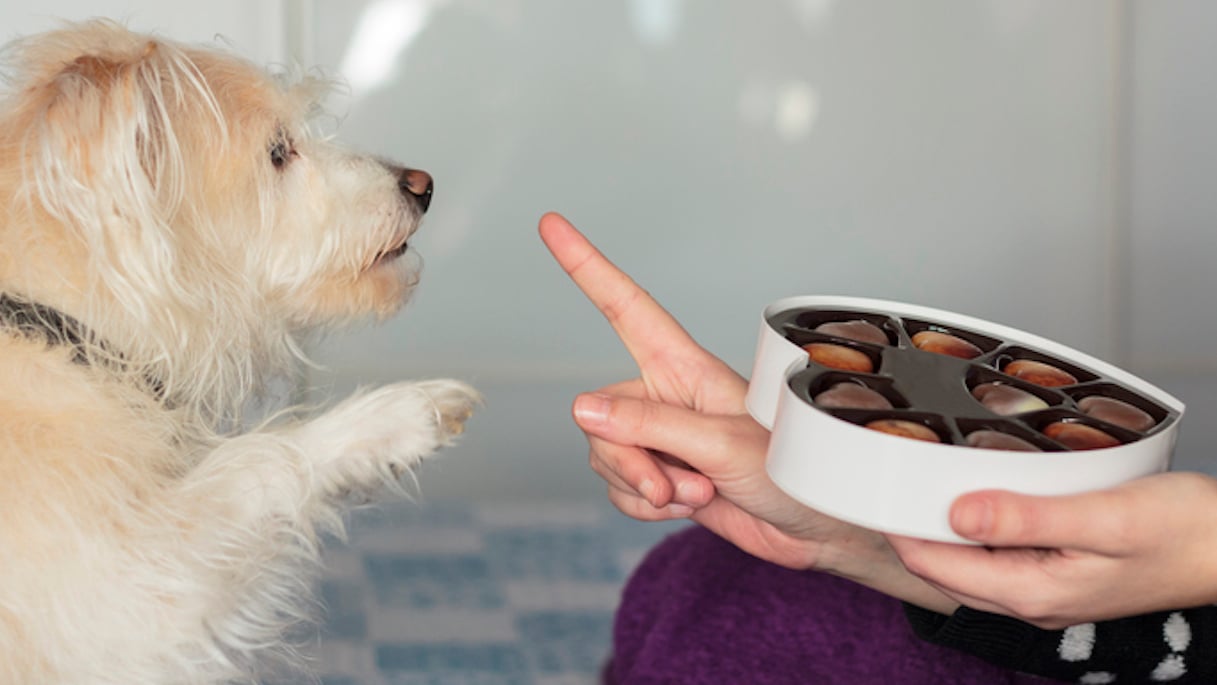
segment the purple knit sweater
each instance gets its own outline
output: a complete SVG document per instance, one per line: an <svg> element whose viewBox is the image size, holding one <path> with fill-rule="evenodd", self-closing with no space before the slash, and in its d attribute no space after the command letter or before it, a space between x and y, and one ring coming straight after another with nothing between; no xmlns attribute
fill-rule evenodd
<svg viewBox="0 0 1217 685"><path fill-rule="evenodd" d="M844 580L822 574L790 571L760 561L696 526L669 537L650 553L628 582L615 623L613 658L605 669L605 682L612 685L1019 685L1049 682L1005 670L972 656L918 639L913 633L900 602Z"/></svg>

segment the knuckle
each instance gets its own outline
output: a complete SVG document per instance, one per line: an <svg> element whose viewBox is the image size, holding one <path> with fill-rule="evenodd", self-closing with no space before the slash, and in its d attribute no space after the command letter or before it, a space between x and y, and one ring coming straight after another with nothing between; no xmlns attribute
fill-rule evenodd
<svg viewBox="0 0 1217 685"><path fill-rule="evenodd" d="M738 446L742 449L754 450L758 447L764 448L769 444L770 433L748 415L741 415L736 420L731 422L729 437L732 444Z"/></svg>
<svg viewBox="0 0 1217 685"><path fill-rule="evenodd" d="M654 411L647 403L619 397L607 404L606 411L606 423L613 428L611 434L615 442L620 442L629 438L635 438L647 426Z"/></svg>
<svg viewBox="0 0 1217 685"><path fill-rule="evenodd" d="M631 418L631 426L640 433L644 431L656 422L658 414L658 408L654 405L648 402L641 402L636 405L637 409Z"/></svg>
<svg viewBox="0 0 1217 685"><path fill-rule="evenodd" d="M1037 536L1045 532L1045 523L1052 523L1051 519L1045 520L1040 507L1022 500L1001 496L990 499L992 511L991 531L993 540L998 541L1020 542Z"/></svg>
<svg viewBox="0 0 1217 685"><path fill-rule="evenodd" d="M615 298L605 300L599 303L598 307L606 319L611 322L616 322L623 318L636 300L637 300L640 293L637 289L632 289L628 292Z"/></svg>
<svg viewBox="0 0 1217 685"><path fill-rule="evenodd" d="M607 467L599 456L595 450L589 452L588 462L592 471L603 477L606 473Z"/></svg>
<svg viewBox="0 0 1217 685"><path fill-rule="evenodd" d="M666 518L661 511L656 509L646 502L638 497L610 488L608 495L610 502L622 513L632 518L645 521L658 521Z"/></svg>

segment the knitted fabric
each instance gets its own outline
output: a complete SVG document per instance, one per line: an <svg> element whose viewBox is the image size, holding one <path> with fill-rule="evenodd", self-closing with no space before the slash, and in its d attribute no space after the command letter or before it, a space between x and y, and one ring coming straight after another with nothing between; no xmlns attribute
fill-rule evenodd
<svg viewBox="0 0 1217 685"><path fill-rule="evenodd" d="M756 559L698 526L673 534L652 550L628 581L615 622L613 656L603 672L606 685L1025 685L1050 682L1001 668L976 657L919 639L912 631L900 602L846 580L823 574L788 570Z"/></svg>

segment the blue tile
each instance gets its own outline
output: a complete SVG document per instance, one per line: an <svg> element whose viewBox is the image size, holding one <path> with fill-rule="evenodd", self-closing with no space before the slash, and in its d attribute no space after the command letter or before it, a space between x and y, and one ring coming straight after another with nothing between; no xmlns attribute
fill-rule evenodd
<svg viewBox="0 0 1217 685"><path fill-rule="evenodd" d="M459 527L476 528L472 507L466 501L444 500L435 502L387 502L357 509L349 515L349 527L352 532L418 527L444 528Z"/></svg>
<svg viewBox="0 0 1217 685"><path fill-rule="evenodd" d="M425 555L394 555L370 554L365 556L365 566L369 579L374 583L401 580L438 580L448 582L480 581L490 579L489 561L482 556L471 554L447 555L443 554Z"/></svg>
<svg viewBox="0 0 1217 685"><path fill-rule="evenodd" d="M571 599L578 608L564 610L557 595L544 611L512 606L505 600L508 585L521 581L564 582L564 588L577 587L580 582L623 585L627 569L621 565L689 522L642 523L623 516L603 502L588 503L588 510L571 519L569 506L537 511L531 522L505 527L504 521L487 521L473 502L450 500L436 503L403 503L360 510L350 518L350 536L348 552L361 557L360 567L345 566L320 584L320 598L326 609L320 637L333 646L370 655L373 663L350 668L370 668L373 672L327 672L322 685L535 685L539 678L566 683L594 683L610 649L613 617L609 610L590 610L581 597ZM408 643L393 635L373 635L372 626L380 625L378 610L436 610L458 609L445 620L483 621L482 612L493 612L497 622L507 614L519 639L500 643L457 638L442 644ZM481 548L426 554L410 548L410 530L422 530L432 537L456 534L466 541L481 541ZM385 545L400 533L400 551L386 550ZM368 535L369 549L361 549L362 535ZM316 632L304 642L316 642Z"/></svg>
<svg viewBox="0 0 1217 685"><path fill-rule="evenodd" d="M606 543L614 547L649 548L671 534L689 527L696 525L686 520L677 520L657 522L643 522L625 516L615 511L607 517Z"/></svg>
<svg viewBox="0 0 1217 685"><path fill-rule="evenodd" d="M534 685L534 680L529 676L522 674L502 674L457 672L435 673L406 673L398 672L388 674L385 679L386 685Z"/></svg>
<svg viewBox="0 0 1217 685"><path fill-rule="evenodd" d="M373 593L375 602L383 606L432 609L442 607L493 609L504 606L505 600L499 588L491 581L489 561L482 556L464 554L456 555L402 556L366 555L364 565Z"/></svg>
<svg viewBox="0 0 1217 685"><path fill-rule="evenodd" d="M548 674L567 673L596 673L603 664L610 650L613 616L611 611L547 611L522 614L515 621L526 648L531 666L536 672Z"/></svg>
<svg viewBox="0 0 1217 685"><path fill-rule="evenodd" d="M496 577L507 579L569 579L589 581L618 581L623 574L614 549L606 544L600 531L592 529L543 529L511 529L490 531L485 534L486 553Z"/></svg>
<svg viewBox="0 0 1217 685"><path fill-rule="evenodd" d="M324 608L322 631L325 638L349 640L361 640L367 638L367 619L364 606L364 583L354 580L323 580L320 586L320 598Z"/></svg>
<svg viewBox="0 0 1217 685"><path fill-rule="evenodd" d="M409 671L432 672L455 671L487 672L495 674L520 674L526 671L526 659L520 647L513 644L489 644L444 643L430 644L380 645L376 651L376 664L382 671Z"/></svg>

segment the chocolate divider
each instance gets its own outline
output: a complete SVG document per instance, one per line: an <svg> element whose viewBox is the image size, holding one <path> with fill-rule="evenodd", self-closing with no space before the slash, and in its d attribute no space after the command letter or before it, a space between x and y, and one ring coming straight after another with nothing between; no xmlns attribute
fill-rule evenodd
<svg viewBox="0 0 1217 685"><path fill-rule="evenodd" d="M960 437L953 424L940 414L907 408L879 409L826 408L815 405L812 399L812 388L822 389L824 381L819 380L825 377L868 381L881 385L891 383L889 379L862 374L846 373L836 371L818 372L813 369L807 369L790 376L787 383L796 396L818 411L862 427L867 421L882 418L896 418L918 422L931 428L943 439L943 444L956 444Z"/></svg>
<svg viewBox="0 0 1217 685"><path fill-rule="evenodd" d="M800 399L820 411L855 423L866 422L852 412L902 413L889 418L910 418L933 428L947 444L965 444L964 436L986 421L998 421L996 425L1021 426L1013 433L1048 451L1068 451L1067 447L1041 434L1042 427L1055 420L1079 421L1108 433L1127 445L1172 425L1177 413L1109 378L1076 363L1035 348L929 318L908 317L895 313L845 307L825 308L791 308L774 313L766 322L797 348L812 343L828 343L861 351L870 358L876 370L868 373L835 369L807 360L806 370L791 375L787 380ZM1146 411L1155 419L1155 427L1141 433L1088 416L1077 407L1076 400L1095 393L1122 400ZM972 388L987 382L1000 382L1033 394L1049 404L1049 408L1009 416L997 415L971 396ZM858 383L881 393L895 405L893 410L865 410L821 407L814 402L814 395L843 380ZM1044 387L1007 375L1000 369L1014 359L1036 360L1059 368L1078 378L1078 383L1060 387ZM911 336L924 330L940 331L958 336L977 346L983 352L973 359L964 360L919 350L912 345ZM889 345L861 341L812 330L823 323L863 320L880 327L889 337ZM937 381L938 391L922 389L919 379ZM910 352L943 359L932 363L910 357ZM948 387L958 379L961 397ZM936 417L938 422L930 426L928 417ZM966 365L967 371L958 372L958 364ZM945 372L950 378L937 378ZM927 396L935 401L929 407Z"/></svg>

